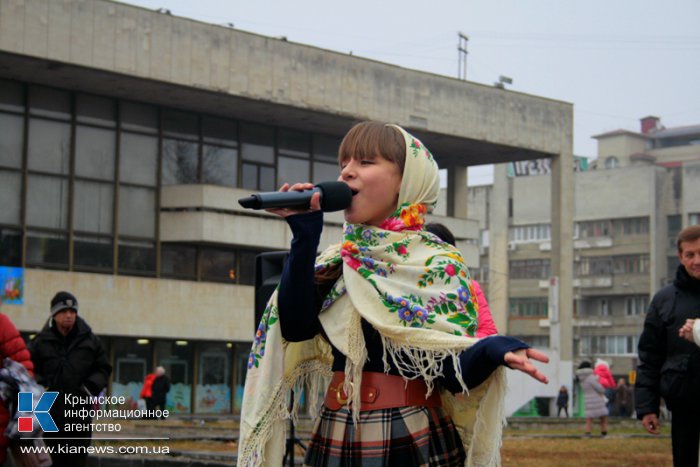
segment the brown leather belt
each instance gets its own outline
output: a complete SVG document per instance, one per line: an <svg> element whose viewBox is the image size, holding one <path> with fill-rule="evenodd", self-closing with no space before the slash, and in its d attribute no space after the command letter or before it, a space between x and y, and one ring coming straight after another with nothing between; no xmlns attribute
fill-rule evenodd
<svg viewBox="0 0 700 467"><path fill-rule="evenodd" d="M364 411L413 406L436 407L441 406L441 398L436 387L430 396L426 399L427 389L426 383L422 379L405 381L401 376L391 375L375 372L363 372L361 387L361 406L360 411ZM335 371L325 398L325 406L334 411L351 403L351 398L343 391L344 372ZM355 389L351 385L351 392Z"/></svg>

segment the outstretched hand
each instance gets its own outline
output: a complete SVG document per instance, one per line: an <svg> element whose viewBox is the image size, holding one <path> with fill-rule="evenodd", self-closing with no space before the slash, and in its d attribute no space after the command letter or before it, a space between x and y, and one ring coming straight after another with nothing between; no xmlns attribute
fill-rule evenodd
<svg viewBox="0 0 700 467"><path fill-rule="evenodd" d="M549 362L549 358L543 353L537 350L530 348L507 352L504 356L504 361L506 365L513 369L521 371L529 375L533 378L545 384L548 384L548 378L536 368L530 360L535 360L546 363Z"/></svg>
<svg viewBox="0 0 700 467"><path fill-rule="evenodd" d="M266 211L280 216L284 218L293 215L321 210L320 201L320 193L314 193L310 201L310 205L308 209L304 209L276 208L265 209ZM287 182L278 191L280 192L312 190L315 186L311 183L297 183L290 186Z"/></svg>

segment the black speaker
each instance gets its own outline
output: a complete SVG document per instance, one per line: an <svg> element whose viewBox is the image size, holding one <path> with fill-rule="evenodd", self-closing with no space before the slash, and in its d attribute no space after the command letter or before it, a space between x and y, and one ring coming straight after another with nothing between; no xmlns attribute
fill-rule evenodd
<svg viewBox="0 0 700 467"><path fill-rule="evenodd" d="M277 286L280 280L283 269L289 255L289 251L275 251L262 253L256 256L255 282L255 310L254 333L256 330L266 306L267 302Z"/></svg>

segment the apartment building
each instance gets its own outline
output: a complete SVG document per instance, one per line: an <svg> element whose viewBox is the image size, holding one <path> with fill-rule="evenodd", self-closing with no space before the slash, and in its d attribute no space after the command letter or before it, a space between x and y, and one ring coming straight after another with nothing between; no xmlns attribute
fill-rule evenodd
<svg viewBox="0 0 700 467"><path fill-rule="evenodd" d="M574 363L601 358L611 363L613 375L626 377L635 369L637 342L650 298L662 286L673 280L677 264L675 237L683 227L700 223L700 125L665 128L658 117L641 118L640 131L619 130L594 136L598 143L598 158L588 163L580 157L571 169L574 174L573 233L573 298L570 305L573 316L573 343ZM490 284L495 276L507 276L507 333L521 337L535 346L550 348L549 283L551 275L550 192L547 188L550 171L546 161L516 162L493 183L507 185L508 267L504 270L489 268L489 240L493 211L490 207L494 202L493 186L470 187L468 212L471 218L478 219L481 231L482 259L480 268L472 272L485 284Z"/></svg>

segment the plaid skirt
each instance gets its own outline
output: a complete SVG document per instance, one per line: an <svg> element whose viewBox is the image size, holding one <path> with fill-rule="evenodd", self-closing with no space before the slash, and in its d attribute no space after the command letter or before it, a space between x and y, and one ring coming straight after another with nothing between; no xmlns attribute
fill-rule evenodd
<svg viewBox="0 0 700 467"><path fill-rule="evenodd" d="M315 427L305 456L305 465L316 467L383 467L398 466L402 467L425 466L463 466L466 457L462 443L454 424L442 407L406 407L376 410L361 412L358 424L353 425L351 412L345 407L333 412L324 406Z"/></svg>

